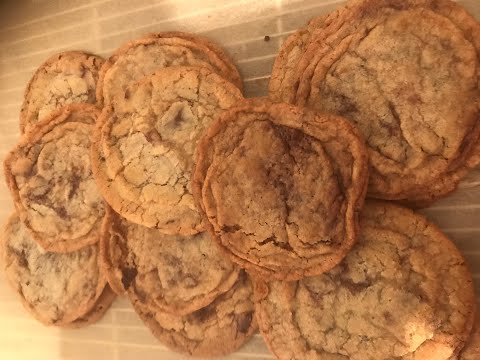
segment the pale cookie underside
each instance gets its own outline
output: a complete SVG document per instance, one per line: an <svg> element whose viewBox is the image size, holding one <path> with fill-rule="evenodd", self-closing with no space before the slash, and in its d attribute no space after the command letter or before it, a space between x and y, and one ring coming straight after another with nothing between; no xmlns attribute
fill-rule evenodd
<svg viewBox="0 0 480 360"><path fill-rule="evenodd" d="M417 193L418 186L427 189L447 175L455 187L466 171L456 171L468 162L480 161L472 156L472 149L479 140L479 81L480 25L460 6L450 1L440 0L405 1L401 3L388 0L376 1L366 0L351 3L349 8L340 10L337 19L312 39L298 67L301 78L295 101L300 105L345 116L359 127L367 140L372 170L369 194L374 197L396 200L411 200L437 197L436 192L426 195ZM449 191L448 184L444 182L445 189L437 191L439 195Z"/></svg>
<svg viewBox="0 0 480 360"><path fill-rule="evenodd" d="M175 351L193 356L201 356L205 357L226 355L233 352L242 346L253 334L257 330L257 326L252 299L252 285L246 274L242 272L238 280L231 290L217 298L212 304L186 316L180 317L161 312L155 311L143 305L141 299L129 293L130 299L137 313L156 338L163 344Z"/></svg>
<svg viewBox="0 0 480 360"><path fill-rule="evenodd" d="M43 64L39 67L28 84L25 92L23 105L20 114L20 128L22 133L26 132L30 129L37 123L48 117L52 112L65 105L72 103L89 103L94 104L96 101L96 86L99 76L99 72L104 60L99 56L77 51L70 51L53 55Z"/></svg>
<svg viewBox="0 0 480 360"><path fill-rule="evenodd" d="M30 311L34 317L43 323L49 325L66 326L80 318L85 317L94 309L102 294L107 283L100 270L98 254L98 246L92 245L77 251L62 254L47 252L34 242L27 230L15 213L10 218L4 231L3 252L5 263L5 271L10 284L20 297L26 309ZM93 321L101 316L101 312L92 318ZM108 301L103 301L104 306L108 305Z"/></svg>
<svg viewBox="0 0 480 360"><path fill-rule="evenodd" d="M465 343L472 327L475 305L475 297L471 276L462 256L452 243L432 224L409 210L385 203L369 203L365 206L360 223L362 231L357 244L340 265L324 275L303 279L295 283L272 282L268 284L260 283L256 286L257 311L260 328L271 350L281 359L363 360L370 359L417 359L446 360L459 351Z"/></svg>
<svg viewBox="0 0 480 360"><path fill-rule="evenodd" d="M194 196L209 222L208 227L217 242L232 260L258 275L291 280L324 272L334 266L343 258L355 241L356 233L356 213L363 203L368 175L366 152L363 143L352 126L345 120L326 115L322 116L284 104L273 104L265 100L247 101L221 115L199 144L193 186Z"/></svg>
<svg viewBox="0 0 480 360"><path fill-rule="evenodd" d="M98 111L93 105L83 104L76 104L64 107L55 112L51 116L35 126L35 130L23 136L17 146L8 156L5 161L5 175L20 216L36 241L42 245L46 250L60 252L76 250L98 241L99 232L104 212L104 204L91 173L89 150L91 141L91 133Z"/></svg>
<svg viewBox="0 0 480 360"><path fill-rule="evenodd" d="M222 256L208 233L204 232L191 236L167 235L161 234L158 230L131 223L121 218L111 210L107 210L107 215L104 222L101 243L101 250L103 265L106 270L108 280L112 287L117 293L122 294L129 290L139 296L144 297L151 308L178 315L185 315L209 305L216 297L230 289L238 278L238 269L227 259Z"/></svg>
<svg viewBox="0 0 480 360"><path fill-rule="evenodd" d="M190 180L197 141L219 113L230 107L242 98L240 91L233 85L216 74L204 68L183 67L172 67L164 69L132 86L129 91L129 97L118 106L104 109L96 127L92 158L95 177L106 200L115 211L130 221L149 227L156 228L167 234L193 235L204 230L202 220L194 204L190 188Z"/></svg>

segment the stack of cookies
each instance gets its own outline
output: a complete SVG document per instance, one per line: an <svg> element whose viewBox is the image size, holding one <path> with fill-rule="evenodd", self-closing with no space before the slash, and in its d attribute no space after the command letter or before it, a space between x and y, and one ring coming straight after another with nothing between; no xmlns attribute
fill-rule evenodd
<svg viewBox="0 0 480 360"><path fill-rule="evenodd" d="M330 15L313 19L285 42L274 64L268 98L243 99L241 75L222 49L203 37L177 32L151 34L122 46L107 60L74 51L54 56L38 69L27 88L20 118L22 137L5 161L5 174L17 209L6 226L3 247L7 277L27 308L43 323L79 327L99 319L116 296L127 296L138 315L161 343L180 353L205 357L225 355L236 350L259 328L270 350L280 359L377 360L467 360L479 358L479 320L475 321L475 296L471 274L460 251L433 223L400 204L423 207L454 190L466 173L480 162L480 26L463 8L449 0L353 0Z"/></svg>

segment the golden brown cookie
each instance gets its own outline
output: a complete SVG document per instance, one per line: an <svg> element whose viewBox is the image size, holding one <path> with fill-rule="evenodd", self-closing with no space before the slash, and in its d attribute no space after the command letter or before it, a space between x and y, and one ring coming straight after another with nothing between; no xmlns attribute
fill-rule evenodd
<svg viewBox="0 0 480 360"><path fill-rule="evenodd" d="M243 345L253 334L258 329L254 313L254 305L252 299L253 290L251 282L247 275L242 271L235 285L226 293L220 296L211 304L186 316L180 317L162 312L154 311L146 305L143 300L129 291L129 296L135 310L145 324L159 341L174 351L193 356L209 357L226 355L233 352Z"/></svg>
<svg viewBox="0 0 480 360"><path fill-rule="evenodd" d="M92 157L93 172L102 194L115 211L130 221L149 227L156 228L166 234L193 235L204 230L201 217L195 207L190 188L190 178L193 165L197 141L216 116L222 111L230 107L243 98L238 88L218 75L205 68L183 67L178 66L163 69L133 85L128 91L129 98L104 109L96 127Z"/></svg>
<svg viewBox="0 0 480 360"><path fill-rule="evenodd" d="M102 58L98 56L78 51L69 51L56 54L52 56L43 64L39 67L28 84L25 92L23 105L20 114L20 129L22 133L26 132L37 123L46 118L54 111L63 106L72 103L89 103L94 104L96 101L96 87L99 76L100 69L104 62Z"/></svg>
<svg viewBox="0 0 480 360"><path fill-rule="evenodd" d="M449 0L353 0L330 16L328 25L314 33L297 67L296 78L290 82L299 83L293 99L286 99L298 105L343 116L357 125L364 135L368 144L371 169L369 197L422 203L442 196L455 188L462 177L480 162L478 154L480 127L479 114L480 94L478 69L480 65L480 24L459 5Z"/></svg>
<svg viewBox="0 0 480 360"><path fill-rule="evenodd" d="M151 308L178 315L185 315L209 305L215 298L229 290L238 278L239 269L226 258L222 257L220 252L208 233L204 232L191 236L165 235L154 229L131 223L117 215L114 211L108 208L103 227L102 236L100 241L102 262L109 282L118 295L130 291L141 297L145 298Z"/></svg>
<svg viewBox="0 0 480 360"><path fill-rule="evenodd" d="M101 70L99 84L97 90L97 101L99 105L109 105L113 100L122 101L127 96L125 92L130 84L150 75L163 68L174 66L193 66L206 68L216 73L231 82L241 90L243 86L242 80L236 67L232 61L220 47L203 37L193 34L178 32L151 33L142 38L127 43L121 47L106 61Z"/></svg>
<svg viewBox="0 0 480 360"><path fill-rule="evenodd" d="M68 253L54 253L45 251L33 240L17 214L12 214L5 228L2 246L6 277L12 287L21 299L24 306L35 318L46 325L67 326L79 327L93 322L99 319L104 313L113 300L111 293L106 287L106 280L100 268L99 253L98 245L89 245L79 250Z"/></svg>
<svg viewBox="0 0 480 360"><path fill-rule="evenodd" d="M437 360L447 360L464 346L472 329L475 307L475 295L471 276L464 259L453 243L434 225L421 216L408 209L384 202L367 202L360 216L360 236L358 242L340 265L325 274L289 283L276 281L268 283L258 282L255 286L256 311L260 329L269 347L280 359L385 360L389 359L408 360L420 359Z"/></svg>
<svg viewBox="0 0 480 360"><path fill-rule="evenodd" d="M7 157L4 164L5 176L20 217L36 241L47 251L66 252L76 250L98 241L101 223L104 213L104 204L92 175L89 154L93 125L99 113L95 106L87 104L73 104L62 108L40 123L35 126L34 130L24 135L16 147Z"/></svg>
<svg viewBox="0 0 480 360"><path fill-rule="evenodd" d="M363 141L354 127L347 121L339 117L316 113L286 104L274 104L265 99L244 101L220 115L217 121L210 127L197 147L197 161L192 187L196 199L205 216L209 230L226 255L255 275L278 279L291 280L322 273L337 265L354 244L357 232L357 213L362 207L368 180L368 160Z"/></svg>

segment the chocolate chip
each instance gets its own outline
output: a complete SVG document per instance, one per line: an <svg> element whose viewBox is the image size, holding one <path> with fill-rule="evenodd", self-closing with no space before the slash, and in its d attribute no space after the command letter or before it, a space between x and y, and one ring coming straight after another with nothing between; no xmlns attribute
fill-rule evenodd
<svg viewBox="0 0 480 360"><path fill-rule="evenodd" d="M238 329L241 333L246 333L248 330L250 328L253 316L253 312L247 312L249 313L244 313L239 316L238 317L236 321L237 321L237 325Z"/></svg>
<svg viewBox="0 0 480 360"><path fill-rule="evenodd" d="M240 230L241 228L242 227L237 224L233 225L226 225L222 226L222 231L228 233L234 233Z"/></svg>
<svg viewBox="0 0 480 360"><path fill-rule="evenodd" d="M383 316L388 326L389 325L393 325L394 323L394 318L392 314L388 311L384 311L383 314Z"/></svg>
<svg viewBox="0 0 480 360"><path fill-rule="evenodd" d="M270 41L270 36L266 35L265 34L264 41L266 42Z"/></svg>
<svg viewBox="0 0 480 360"><path fill-rule="evenodd" d="M79 175L73 174L71 179L70 182L70 190L68 196L69 201L76 193L79 187L80 181L80 177L78 176Z"/></svg>
<svg viewBox="0 0 480 360"><path fill-rule="evenodd" d="M349 290L353 295L356 295L361 292L365 290L372 285L369 281L368 281L356 283L349 279L342 279L341 282L342 286Z"/></svg>
<svg viewBox="0 0 480 360"><path fill-rule="evenodd" d="M60 218L66 220L68 217L68 213L64 206L60 206L62 207L54 208L54 210Z"/></svg>
<svg viewBox="0 0 480 360"><path fill-rule="evenodd" d="M145 134L145 137L149 143L153 144L161 141L161 137L159 133L155 130L152 130Z"/></svg>
<svg viewBox="0 0 480 360"><path fill-rule="evenodd" d="M201 323L205 322L208 318L209 318L215 313L215 309L211 306L206 306L208 307L205 307L196 311L197 312L192 313L193 318L197 321Z"/></svg>
<svg viewBox="0 0 480 360"><path fill-rule="evenodd" d="M134 280L138 273L136 269L134 268L130 268L126 267L128 268L122 268L122 278L121 280L124 287L124 289L128 289Z"/></svg>

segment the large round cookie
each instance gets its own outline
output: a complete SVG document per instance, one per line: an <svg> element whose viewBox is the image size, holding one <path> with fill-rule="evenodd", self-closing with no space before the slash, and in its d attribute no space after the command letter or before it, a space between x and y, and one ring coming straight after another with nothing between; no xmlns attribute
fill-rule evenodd
<svg viewBox="0 0 480 360"><path fill-rule="evenodd" d="M107 208L107 214L104 221L102 237L100 241L102 262L110 284L117 293L122 294L129 290L145 298L152 308L178 315L186 315L210 304L216 297L230 289L238 278L238 269L226 258L222 257L219 250L206 231L192 236L168 235L161 234L158 230L131 223L117 215L113 210Z"/></svg>
<svg viewBox="0 0 480 360"><path fill-rule="evenodd" d="M135 310L145 324L159 341L174 351L193 356L209 357L226 355L235 351L247 341L257 329L257 324L254 313L254 305L252 299L253 291L251 282L247 275L242 271L235 285L226 293L220 296L208 306L188 315L181 317L162 312L155 311L146 306L142 299L135 296L130 292L129 296Z"/></svg>
<svg viewBox="0 0 480 360"><path fill-rule="evenodd" d="M27 131L38 122L44 119L57 109L67 104L74 103L96 103L96 87L99 76L100 69L104 62L102 58L98 56L78 51L69 51L53 55L43 64L39 67L28 84L25 92L23 105L20 114L20 129L22 133Z"/></svg>
<svg viewBox="0 0 480 360"><path fill-rule="evenodd" d="M357 213L363 204L368 178L368 161L365 147L355 128L347 120L326 114L322 115L286 104L274 104L264 99L244 101L220 115L199 143L193 185L194 195L208 222L208 228L227 256L256 275L279 279L291 280L322 273L337 265L354 244L357 232Z"/></svg>
<svg viewBox="0 0 480 360"><path fill-rule="evenodd" d="M425 360L447 360L461 349L467 340L472 327L475 307L475 297L471 275L461 254L452 242L434 225L421 216L408 209L387 203L373 202L366 204L360 218L360 236L358 242L340 265L325 274L290 283L282 282L258 283L255 287L257 317L261 331L270 348L279 359L364 360Z"/></svg>
<svg viewBox="0 0 480 360"><path fill-rule="evenodd" d="M195 207L190 188L190 178L198 139L221 111L227 109L243 98L239 90L234 85L207 69L177 66L163 69L133 85L128 91L128 98L104 109L96 127L94 145L92 149L92 161L94 176L104 197L115 211L130 221L149 227L156 228L166 234L193 235L203 230L202 218Z"/></svg>
<svg viewBox="0 0 480 360"><path fill-rule="evenodd" d="M479 113L480 24L460 6L449 0L354 0L329 17L330 23L312 36L297 69L299 87L293 102L299 105L344 116L357 125L363 133L368 144L371 169L369 196L392 200L422 201L439 197L454 189L466 172L480 162L480 158L473 149L479 141L480 126Z"/></svg>
<svg viewBox="0 0 480 360"><path fill-rule="evenodd" d="M192 34L179 32L152 33L145 37L129 42L121 47L106 61L101 70L99 84L97 90L97 100L99 105L110 104L114 100L121 101L126 97L125 93L130 84L139 80L145 76L151 75L162 68L174 66L193 66L207 68L235 84L238 88L242 90L242 80L236 67L227 55L219 46L200 36Z"/></svg>
<svg viewBox="0 0 480 360"><path fill-rule="evenodd" d="M10 218L5 228L2 246L5 270L8 281L19 296L26 309L30 311L36 319L47 325L78 327L88 324L99 319L104 313L113 300L112 291L106 288L106 280L100 268L99 253L98 245L91 245L70 253L58 253L46 252L33 240L25 227L21 222L18 215L14 214Z"/></svg>
<svg viewBox="0 0 480 360"><path fill-rule="evenodd" d="M5 159L5 176L19 214L35 240L47 250L56 252L73 251L98 241L101 223L104 213L104 204L92 175L89 154L93 125L99 113L95 106L87 104L73 104L59 109L48 118L35 126L32 131L24 135L16 147Z"/></svg>

